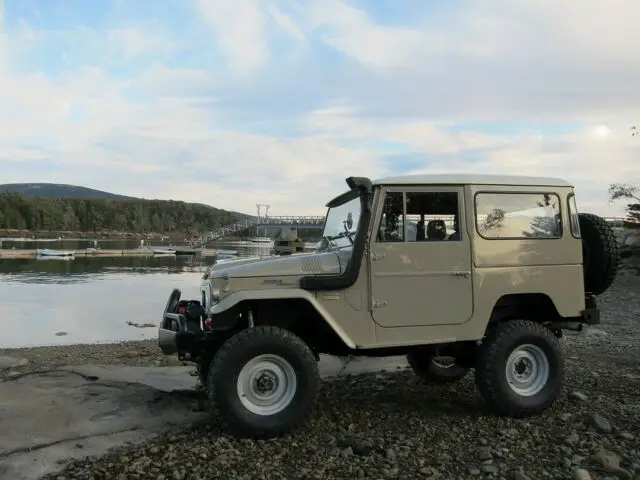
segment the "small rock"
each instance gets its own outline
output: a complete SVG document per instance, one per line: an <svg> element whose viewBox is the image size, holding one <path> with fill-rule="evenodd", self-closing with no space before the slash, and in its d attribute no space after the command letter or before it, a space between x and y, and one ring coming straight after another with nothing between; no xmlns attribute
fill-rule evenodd
<svg viewBox="0 0 640 480"><path fill-rule="evenodd" d="M628 432L621 432L619 436L624 439L627 440L632 440L635 438L634 435Z"/></svg>
<svg viewBox="0 0 640 480"><path fill-rule="evenodd" d="M479 459L482 461L484 461L492 459L492 455L490 449L488 448L483 448L479 450Z"/></svg>
<svg viewBox="0 0 640 480"><path fill-rule="evenodd" d="M620 467L621 458L616 454L606 450L602 449L593 456L594 461L595 461L604 469L609 472L613 472L619 469Z"/></svg>
<svg viewBox="0 0 640 480"><path fill-rule="evenodd" d="M428 478L434 478L439 476L439 472L435 469L430 467L424 467L419 470L420 474Z"/></svg>
<svg viewBox="0 0 640 480"><path fill-rule="evenodd" d="M573 475L573 479L576 480L592 480L592 477L588 471L584 469L575 469Z"/></svg>
<svg viewBox="0 0 640 480"><path fill-rule="evenodd" d="M594 413L588 417L588 423L594 428L598 431L602 433L609 433L612 431L612 427L609 421L598 413Z"/></svg>
<svg viewBox="0 0 640 480"><path fill-rule="evenodd" d="M389 460L395 460L396 458L396 453L393 449L389 448L385 450L385 458L387 458Z"/></svg>
<svg viewBox="0 0 640 480"><path fill-rule="evenodd" d="M620 468L619 468L612 472L618 480L632 480L635 476L630 472L624 469Z"/></svg>
<svg viewBox="0 0 640 480"><path fill-rule="evenodd" d="M584 394L578 391L572 391L568 396L569 399L583 402L587 400L587 396Z"/></svg>
<svg viewBox="0 0 640 480"><path fill-rule="evenodd" d="M481 475L482 472L478 469L476 468L472 468L469 470L469 474L473 476L476 476Z"/></svg>
<svg viewBox="0 0 640 480"><path fill-rule="evenodd" d="M572 418L572 414L570 413L564 413L560 415L560 420L565 423L569 422Z"/></svg>
<svg viewBox="0 0 640 480"><path fill-rule="evenodd" d="M514 480L531 480L529 476L527 476L523 471L517 470L519 471L515 471L513 476Z"/></svg>
<svg viewBox="0 0 640 480"><path fill-rule="evenodd" d="M565 443L568 445L574 445L578 443L580 439L579 435L575 432L572 432L569 436L565 438Z"/></svg>
<svg viewBox="0 0 640 480"><path fill-rule="evenodd" d="M498 472L498 468L495 466L491 464L486 464L482 466L482 469L485 473L490 474L497 474Z"/></svg>
<svg viewBox="0 0 640 480"><path fill-rule="evenodd" d="M571 463L574 465L579 465L583 462L585 457L581 456L576 454L577 455L573 455L571 459Z"/></svg>

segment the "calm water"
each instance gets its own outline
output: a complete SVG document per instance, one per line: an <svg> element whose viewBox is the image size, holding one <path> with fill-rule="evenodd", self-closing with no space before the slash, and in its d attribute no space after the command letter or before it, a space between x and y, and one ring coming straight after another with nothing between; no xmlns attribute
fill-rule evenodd
<svg viewBox="0 0 640 480"><path fill-rule="evenodd" d="M184 297L199 298L199 287L202 275L213 259L184 256L163 256L159 257L78 257L72 260L58 259L0 259L0 312L3 328L0 337L0 348L81 343L110 342L156 338L157 328L137 328L126 323L131 322L138 324L150 323L157 325L172 288L180 288ZM231 244L221 244L214 247L237 250L239 255L268 253L268 248L243 249ZM56 244L49 244L49 248L83 248L63 242ZM100 242L99 246L106 248L114 242ZM119 245L110 248L124 248L131 245ZM66 331L66 335L55 335Z"/></svg>

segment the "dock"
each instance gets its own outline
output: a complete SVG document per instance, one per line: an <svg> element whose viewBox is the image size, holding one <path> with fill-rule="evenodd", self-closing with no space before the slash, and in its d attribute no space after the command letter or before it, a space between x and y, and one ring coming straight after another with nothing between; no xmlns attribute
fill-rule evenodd
<svg viewBox="0 0 640 480"><path fill-rule="evenodd" d="M73 257L109 257L132 256L146 256L150 257L155 256L177 256L188 254L203 257L212 257L218 254L220 250L199 248L188 252L188 253L182 251L173 253L157 253L150 249L142 249L138 248L132 249L97 249L90 248L86 249L75 249ZM38 257L36 249L0 249L0 258L34 258ZM47 257L51 259L56 257Z"/></svg>

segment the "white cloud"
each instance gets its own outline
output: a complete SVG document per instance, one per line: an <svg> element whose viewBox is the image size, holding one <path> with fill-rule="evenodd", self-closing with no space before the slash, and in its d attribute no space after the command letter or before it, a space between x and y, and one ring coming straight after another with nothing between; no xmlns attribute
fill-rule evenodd
<svg viewBox="0 0 640 480"><path fill-rule="evenodd" d="M279 27L292 37L301 42L306 43L307 39L305 34L298 25L294 22L290 16L282 12L273 5L268 5L267 11Z"/></svg>
<svg viewBox="0 0 640 480"><path fill-rule="evenodd" d="M271 215L324 213L324 202L345 189L344 179L349 175L383 176L400 170L501 172L561 176L577 183L581 209L620 215L622 205L609 206L606 197L608 183L640 178L637 162L640 141L630 136L628 126L638 122L640 70L632 48L640 39L640 8L634 2L554 1L506 3L493 0L466 1L463 8L441 13L437 22L427 16L423 27L415 18L411 25L376 24L375 17L337 0L328 0L292 8L290 3L266 5L255 0L216 2L196 0L202 18L211 28L211 38L171 37L159 27L152 30L123 25L104 31L79 27L44 33L26 24L17 33L4 31L0 7L0 181L55 181L80 184L124 194L201 202L229 209L254 212L256 203L271 202ZM81 66L53 75L38 64L31 74L16 54L52 45L71 50L79 34L94 57ZM513 134L487 133L461 123L496 119L523 124L540 121L585 125L582 132L555 134L524 129ZM305 53L296 57L301 66L274 60L278 52L269 34L273 26ZM346 56L326 64L313 54L320 40ZM221 50L226 61L208 63ZM190 53L181 64L183 49ZM281 85L276 93L270 85ZM152 60L138 64L141 57Z"/></svg>
<svg viewBox="0 0 640 480"><path fill-rule="evenodd" d="M640 75L640 65L637 61L634 46L640 42L640 5L633 0L602 2L595 0L553 2L549 0L507 3L496 0L481 0L463 3L431 19L426 12L427 23L422 27L381 24L362 11L339 0L327 0L312 4L307 13L305 24L324 38L326 43L372 70L371 82L353 95L361 103L367 102L371 111L435 118L553 118L574 119L598 116L622 116L640 108L640 98L635 93Z"/></svg>
<svg viewBox="0 0 640 480"><path fill-rule="evenodd" d="M265 35L265 14L260 8L259 2L254 0L213 1L205 0L197 0L198 7L204 21L213 27L216 34L215 39L220 48L224 51L230 62L232 69L238 73L247 73L255 68L263 65L269 57L269 50Z"/></svg>
<svg viewBox="0 0 640 480"><path fill-rule="evenodd" d="M168 53L175 52L178 48L177 43L167 40L161 36L142 31L136 28L120 28L107 31L107 39L116 49L121 51L128 58L132 58L144 54L161 52Z"/></svg>

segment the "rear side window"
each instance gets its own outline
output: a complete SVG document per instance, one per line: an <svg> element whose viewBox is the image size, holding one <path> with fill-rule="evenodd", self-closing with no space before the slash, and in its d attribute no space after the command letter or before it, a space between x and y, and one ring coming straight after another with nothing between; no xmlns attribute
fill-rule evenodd
<svg viewBox="0 0 640 480"><path fill-rule="evenodd" d="M581 238L581 236L578 212L575 196L573 193L569 195L567 201L568 205L568 209L570 224L570 228L572 235L576 238Z"/></svg>
<svg viewBox="0 0 640 480"><path fill-rule="evenodd" d="M476 228L481 236L488 239L553 239L562 237L562 223L559 197L555 194L549 193L531 193L479 192L475 197L476 217Z"/></svg>

